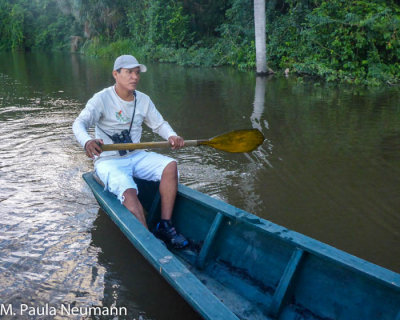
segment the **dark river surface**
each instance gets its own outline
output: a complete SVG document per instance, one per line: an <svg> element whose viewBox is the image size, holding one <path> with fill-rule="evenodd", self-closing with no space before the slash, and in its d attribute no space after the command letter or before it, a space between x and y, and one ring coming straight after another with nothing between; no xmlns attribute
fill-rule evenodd
<svg viewBox="0 0 400 320"><path fill-rule="evenodd" d="M230 154L205 147L161 152L174 156L179 162L181 183L288 228L300 232L379 265L400 273L400 90L395 88L361 88L327 85L309 81L300 82L293 78L275 77L257 80L253 73L240 72L227 68L187 68L164 64L148 64L148 72L143 75L138 89L150 95L160 111L178 133L188 139L208 138L230 130L257 127L264 133L266 140L258 150L250 154ZM0 304L12 304L17 311L22 304L34 307L49 305L58 308L61 304L121 306L127 307L129 316L121 319L194 319L199 318L142 258L101 210L81 177L82 173L92 170L93 165L76 141L71 130L72 122L93 94L113 83L111 72L113 60L88 58L79 55L32 53L1 53L0 58ZM142 142L160 139L149 130L145 130Z"/></svg>

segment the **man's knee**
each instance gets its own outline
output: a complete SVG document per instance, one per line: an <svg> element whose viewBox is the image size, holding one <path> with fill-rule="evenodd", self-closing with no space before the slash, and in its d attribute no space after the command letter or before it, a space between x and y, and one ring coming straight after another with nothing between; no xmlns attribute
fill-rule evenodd
<svg viewBox="0 0 400 320"><path fill-rule="evenodd" d="M137 195L137 190L133 188L129 188L125 190L122 195L123 200L123 204L131 203L135 203L139 202Z"/></svg>
<svg viewBox="0 0 400 320"><path fill-rule="evenodd" d="M171 177L177 177L178 175L177 165L176 161L172 161L164 168L162 176L163 174L163 176L167 175Z"/></svg>

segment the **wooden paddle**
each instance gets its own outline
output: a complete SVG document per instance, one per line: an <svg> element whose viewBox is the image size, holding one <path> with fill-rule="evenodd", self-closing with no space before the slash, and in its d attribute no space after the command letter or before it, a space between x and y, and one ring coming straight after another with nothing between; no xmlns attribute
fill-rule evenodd
<svg viewBox="0 0 400 320"><path fill-rule="evenodd" d="M261 132L257 129L248 129L246 130L236 130L217 136L207 140L185 140L185 146L197 146L204 145L212 147L216 149L234 153L246 152L250 152L256 149L260 145L262 144L265 138ZM169 141L162 141L160 142L128 143L116 144L105 144L101 145L102 151L123 150L147 149L158 148L165 148L170 147Z"/></svg>

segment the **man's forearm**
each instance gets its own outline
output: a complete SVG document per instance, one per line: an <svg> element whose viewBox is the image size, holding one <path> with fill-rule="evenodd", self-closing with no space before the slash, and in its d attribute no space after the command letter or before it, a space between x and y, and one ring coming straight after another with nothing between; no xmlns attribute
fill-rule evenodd
<svg viewBox="0 0 400 320"><path fill-rule="evenodd" d="M84 147L87 142L93 138L88 134L85 124L84 124L79 117L74 121L72 128L75 136L78 142Z"/></svg>

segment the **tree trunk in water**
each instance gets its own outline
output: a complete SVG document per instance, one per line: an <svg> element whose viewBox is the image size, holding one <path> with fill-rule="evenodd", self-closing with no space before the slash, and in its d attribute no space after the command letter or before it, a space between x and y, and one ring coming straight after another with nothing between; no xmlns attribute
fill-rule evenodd
<svg viewBox="0 0 400 320"><path fill-rule="evenodd" d="M255 32L256 59L256 71L258 75L263 75L268 74L267 64L266 59L266 21L265 4L265 0L254 0L254 10Z"/></svg>

